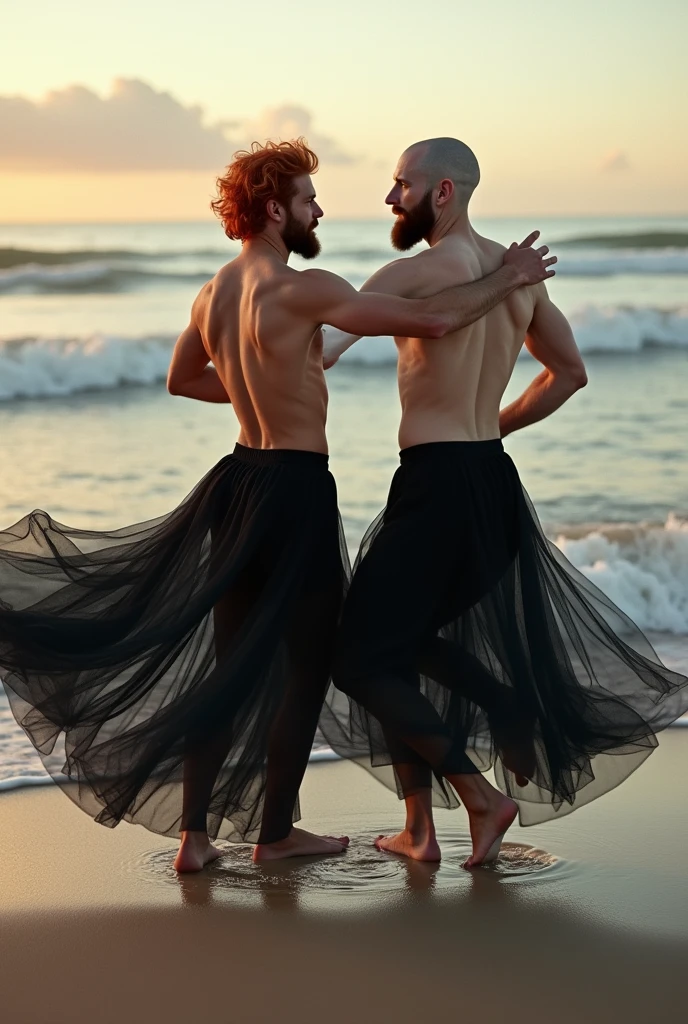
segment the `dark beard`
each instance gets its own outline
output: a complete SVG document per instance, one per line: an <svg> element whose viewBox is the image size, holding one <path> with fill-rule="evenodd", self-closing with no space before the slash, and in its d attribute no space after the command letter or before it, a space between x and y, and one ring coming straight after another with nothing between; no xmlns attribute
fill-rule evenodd
<svg viewBox="0 0 688 1024"><path fill-rule="evenodd" d="M300 222L289 212L282 238L287 250L296 254L307 260L317 257L321 250L321 244L314 232L318 221L313 222L308 228L304 228Z"/></svg>
<svg viewBox="0 0 688 1024"><path fill-rule="evenodd" d="M432 190L429 190L421 200L413 208L398 215L391 231L391 239L393 247L399 251L407 251L413 247L429 235L435 223L435 217L431 198Z"/></svg>

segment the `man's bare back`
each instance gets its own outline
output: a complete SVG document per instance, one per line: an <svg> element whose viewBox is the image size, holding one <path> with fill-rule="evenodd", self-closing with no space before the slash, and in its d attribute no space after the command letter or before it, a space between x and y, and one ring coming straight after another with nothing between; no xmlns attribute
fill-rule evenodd
<svg viewBox="0 0 688 1024"><path fill-rule="evenodd" d="M322 365L322 333L318 327L293 314L281 300L281 294L289 285L289 278L298 273L268 254L245 252L224 267L203 290L196 301L193 315L205 349L231 399L241 427L239 443L252 448L275 448L298 449L327 453L326 424L328 395Z"/></svg>
<svg viewBox="0 0 688 1024"><path fill-rule="evenodd" d="M432 441L477 441L500 437L499 416L500 403L532 317L541 286L520 288L479 320L430 344L424 339L397 336L395 340L399 352L398 375L402 413L399 434L401 448ZM500 244L474 234L471 238L451 236L414 258L414 293L421 297L447 280L476 281L501 266L506 250Z"/></svg>

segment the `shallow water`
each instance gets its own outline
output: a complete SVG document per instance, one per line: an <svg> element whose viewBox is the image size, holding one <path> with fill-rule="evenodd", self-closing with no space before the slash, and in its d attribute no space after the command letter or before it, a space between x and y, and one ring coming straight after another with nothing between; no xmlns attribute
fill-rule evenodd
<svg viewBox="0 0 688 1024"><path fill-rule="evenodd" d="M283 891L294 895L306 890L313 894L327 895L341 893L354 896L419 887L459 888L471 885L470 873L461 866L471 853L469 832L445 828L438 837L444 852L441 864L413 862L404 857L379 852L372 844L380 831L358 830L350 834L351 843L345 854L315 858L301 858L257 865L251 859L252 847L218 843L225 851L224 856L204 871L202 884L214 897L231 899L238 889L256 892ZM481 869L506 881L512 879L542 881L554 870L560 876L568 867L563 860L542 849L523 843L504 842L497 862ZM169 851L154 850L140 855L122 865L122 870L157 884L179 885L179 877L173 869ZM186 879L187 890L194 880Z"/></svg>

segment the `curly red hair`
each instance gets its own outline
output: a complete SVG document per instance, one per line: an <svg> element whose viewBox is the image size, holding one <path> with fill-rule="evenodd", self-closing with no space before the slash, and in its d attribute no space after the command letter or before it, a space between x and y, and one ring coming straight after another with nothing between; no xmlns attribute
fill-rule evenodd
<svg viewBox="0 0 688 1024"><path fill-rule="evenodd" d="M317 172L319 162L317 156L307 145L303 137L290 142L267 142L263 145L254 141L249 150L237 151L224 176L217 178L217 197L211 204L212 209L221 221L228 238L244 240L262 231L267 221L266 203L273 198L286 206L296 193L293 180L296 176Z"/></svg>

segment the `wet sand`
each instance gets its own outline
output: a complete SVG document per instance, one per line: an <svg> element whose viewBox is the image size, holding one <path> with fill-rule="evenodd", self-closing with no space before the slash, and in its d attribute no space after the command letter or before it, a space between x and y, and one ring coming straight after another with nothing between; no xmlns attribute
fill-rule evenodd
<svg viewBox="0 0 688 1024"><path fill-rule="evenodd" d="M0 1019L5 1024L130 1024L212 1019L228 1024L255 1022L419 1022L454 1020L546 1024L683 1022L688 1012L688 802L683 781L688 757L688 730L666 732L657 753L616 792L560 821L528 829L514 828L498 867L466 873L459 866L469 847L463 811L438 813L438 825L445 856L442 866L416 864L376 852L373 836L401 824L401 807L392 795L354 765L327 762L310 767L302 794L303 824L313 829L349 831L353 847L342 857L253 867L248 849L236 848L203 875L177 879L170 866L175 844L125 824L111 831L94 824L53 787L0 794L2 857L0 924Z"/></svg>

